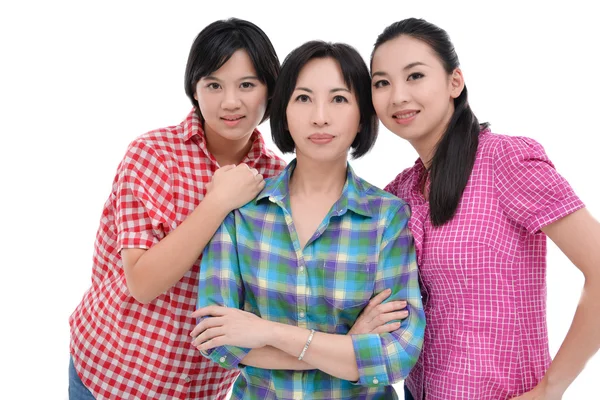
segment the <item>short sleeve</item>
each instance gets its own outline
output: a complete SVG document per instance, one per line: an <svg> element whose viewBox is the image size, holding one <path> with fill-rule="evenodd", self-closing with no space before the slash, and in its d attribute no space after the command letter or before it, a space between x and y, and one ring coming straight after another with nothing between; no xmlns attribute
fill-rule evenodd
<svg viewBox="0 0 600 400"><path fill-rule="evenodd" d="M170 225L169 221L175 221L175 215L172 203L172 197L170 177L166 164L150 145L141 140L137 140L130 145L124 158L119 166L114 185L114 197L115 221L117 229L117 245L119 251L125 248L139 248L148 249L162 239L165 234L165 225Z"/></svg>
<svg viewBox="0 0 600 400"><path fill-rule="evenodd" d="M542 146L533 139L522 137L506 137L496 149L494 156L494 184L497 191L500 205L507 216L532 234L538 232L541 228L566 216L584 206L567 181L558 173L546 154Z"/></svg>

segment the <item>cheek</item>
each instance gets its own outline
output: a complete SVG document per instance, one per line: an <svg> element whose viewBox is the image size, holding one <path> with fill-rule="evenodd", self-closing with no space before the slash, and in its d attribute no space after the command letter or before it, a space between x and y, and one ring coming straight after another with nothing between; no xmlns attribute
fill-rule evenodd
<svg viewBox="0 0 600 400"><path fill-rule="evenodd" d="M374 94L372 97L372 102L376 113L380 119L386 118L387 116L388 101L388 96L387 96L383 93L377 93L379 94Z"/></svg>
<svg viewBox="0 0 600 400"><path fill-rule="evenodd" d="M258 91L254 93L250 102L251 103L253 108L259 113L264 113L265 110L267 105L267 94L266 89L264 90Z"/></svg>
<svg viewBox="0 0 600 400"><path fill-rule="evenodd" d="M210 117L214 112L216 106L214 105L217 103L217 99L213 98L208 98L208 96L198 96L197 99L199 106L200 111L204 117L206 119L210 119Z"/></svg>

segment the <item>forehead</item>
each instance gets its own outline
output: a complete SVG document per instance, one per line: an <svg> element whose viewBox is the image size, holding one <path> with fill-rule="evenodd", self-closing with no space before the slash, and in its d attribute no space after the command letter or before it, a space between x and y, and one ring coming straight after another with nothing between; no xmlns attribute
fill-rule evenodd
<svg viewBox="0 0 600 400"><path fill-rule="evenodd" d="M330 57L324 58L314 58L307 62L301 69L297 79L296 86L313 86L317 85L322 86L327 86L346 87L340 66L336 60Z"/></svg>
<svg viewBox="0 0 600 400"><path fill-rule="evenodd" d="M247 52L243 49L237 49L231 56L220 68L208 75L216 77L237 76L242 76L257 75L251 59Z"/></svg>
<svg viewBox="0 0 600 400"><path fill-rule="evenodd" d="M422 62L430 65L435 62L441 65L434 51L428 44L421 40L405 35L401 35L380 45L373 55L372 67L373 71L401 68L413 62Z"/></svg>

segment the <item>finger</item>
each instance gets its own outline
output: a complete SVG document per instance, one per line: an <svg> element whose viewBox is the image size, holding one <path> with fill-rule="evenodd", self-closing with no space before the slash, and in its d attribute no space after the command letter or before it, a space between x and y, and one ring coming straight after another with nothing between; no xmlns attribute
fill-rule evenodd
<svg viewBox="0 0 600 400"><path fill-rule="evenodd" d="M250 170L255 176L258 175L258 170L254 168L251 168Z"/></svg>
<svg viewBox="0 0 600 400"><path fill-rule="evenodd" d="M213 348L219 347L225 345L225 336L218 336L201 344L196 346L197 350L204 351L209 350Z"/></svg>
<svg viewBox="0 0 600 400"><path fill-rule="evenodd" d="M378 327L371 332L374 333L379 334L386 333L390 333L400 328L401 324L400 322L395 322L393 323L385 324Z"/></svg>
<svg viewBox="0 0 600 400"><path fill-rule="evenodd" d="M261 174L256 173L258 174L254 175L255 180L260 181L264 179L263 175Z"/></svg>
<svg viewBox="0 0 600 400"><path fill-rule="evenodd" d="M258 187L259 191L263 189L265 186L266 183L263 179L260 183L259 181Z"/></svg>
<svg viewBox="0 0 600 400"><path fill-rule="evenodd" d="M235 165L231 164L229 165L227 165L223 166L216 171L215 173L221 171L221 172L225 172L231 170L235 168Z"/></svg>
<svg viewBox="0 0 600 400"><path fill-rule="evenodd" d="M370 320L369 325L373 330L377 327L388 323L389 322L394 321L401 320L405 319L408 315L408 311L401 311L397 312L392 312L388 313L380 314L371 321Z"/></svg>
<svg viewBox="0 0 600 400"><path fill-rule="evenodd" d="M245 163L241 163L236 166L239 168L245 168L250 169L250 167Z"/></svg>
<svg viewBox="0 0 600 400"><path fill-rule="evenodd" d="M385 290L379 293L375 296L371 298L368 304L365 308L363 312L367 313L367 312L383 302L383 301L391 295L391 289L385 289Z"/></svg>
<svg viewBox="0 0 600 400"><path fill-rule="evenodd" d="M196 347L208 341L217 337L225 335L224 334L224 328L222 327L215 327L206 330L192 340L192 344Z"/></svg>
<svg viewBox="0 0 600 400"><path fill-rule="evenodd" d="M222 316L226 314L228 309L227 307L212 305L213 306L208 306L201 308L198 309L191 314L191 317L199 318L209 316Z"/></svg>
<svg viewBox="0 0 600 400"><path fill-rule="evenodd" d="M210 318L205 318L199 323L195 327L190 334L190 336L195 337L201 334L203 331L213 327L222 326L224 323L224 317L212 317Z"/></svg>
<svg viewBox="0 0 600 400"><path fill-rule="evenodd" d="M405 301L392 301L387 303L386 303L376 306L376 309L378 313L386 313L395 311L399 311L405 309L407 305Z"/></svg>

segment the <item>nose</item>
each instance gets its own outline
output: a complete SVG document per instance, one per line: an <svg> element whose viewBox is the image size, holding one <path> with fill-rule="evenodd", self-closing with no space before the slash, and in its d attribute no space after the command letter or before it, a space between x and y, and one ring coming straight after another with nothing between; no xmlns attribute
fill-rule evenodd
<svg viewBox="0 0 600 400"><path fill-rule="evenodd" d="M393 105L400 105L400 104L408 102L410 97L406 85L401 84L397 84L392 86L392 95L391 99Z"/></svg>
<svg viewBox="0 0 600 400"><path fill-rule="evenodd" d="M313 105L313 109L311 115L311 124L314 126L324 126L329 125L328 105L323 102L314 102Z"/></svg>
<svg viewBox="0 0 600 400"><path fill-rule="evenodd" d="M221 105L224 110L235 110L241 107L241 102L238 91L234 88L229 88L224 91L224 97L222 101Z"/></svg>

